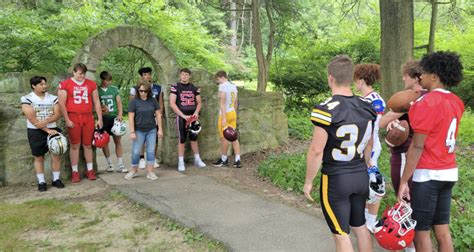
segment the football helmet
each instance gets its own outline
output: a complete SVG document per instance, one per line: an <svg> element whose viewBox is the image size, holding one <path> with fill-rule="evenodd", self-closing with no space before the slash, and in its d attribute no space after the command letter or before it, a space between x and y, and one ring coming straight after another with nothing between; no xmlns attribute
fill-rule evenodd
<svg viewBox="0 0 474 252"><path fill-rule="evenodd" d="M238 134L237 130L236 130L232 127L231 126L227 126L223 131L223 135L225 139L231 142L233 142L237 140L238 138Z"/></svg>
<svg viewBox="0 0 474 252"><path fill-rule="evenodd" d="M110 138L109 134L105 131L102 129L96 129L94 132L93 138L92 145L98 148L103 148L108 145Z"/></svg>
<svg viewBox="0 0 474 252"><path fill-rule="evenodd" d="M127 132L127 123L123 121L118 120L118 118L115 118L114 120L114 124L112 128L111 127L111 132L116 136L122 136L126 134Z"/></svg>
<svg viewBox="0 0 474 252"><path fill-rule="evenodd" d="M67 139L63 134L59 133L58 134L52 135L48 135L47 140L48 150L49 148L50 152L56 155L60 155L65 154L68 149L68 144Z"/></svg>
<svg viewBox="0 0 474 252"><path fill-rule="evenodd" d="M201 125L196 116L193 115L187 120L186 125L187 129L193 134L198 135L200 132L202 128Z"/></svg>
<svg viewBox="0 0 474 252"><path fill-rule="evenodd" d="M415 235L415 231L416 221L411 218L412 209L408 204L403 202L401 204L400 202L395 204L392 208L386 209L378 222L375 227L374 234L375 237L380 246L388 250L401 250L405 248L412 243Z"/></svg>
<svg viewBox="0 0 474 252"><path fill-rule="evenodd" d="M380 201L385 194L386 190L385 189L385 181L383 176L380 172L377 166L372 166L368 168L369 180L369 196L367 201L369 204L373 204Z"/></svg>

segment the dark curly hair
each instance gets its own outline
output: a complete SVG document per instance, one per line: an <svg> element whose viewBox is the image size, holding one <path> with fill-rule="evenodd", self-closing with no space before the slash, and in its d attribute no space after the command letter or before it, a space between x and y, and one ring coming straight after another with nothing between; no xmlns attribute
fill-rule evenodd
<svg viewBox="0 0 474 252"><path fill-rule="evenodd" d="M356 66L355 64L354 76L354 80L356 80L363 79L368 86L372 86L376 82L380 81L381 77L380 72L380 65L376 64L357 64Z"/></svg>
<svg viewBox="0 0 474 252"><path fill-rule="evenodd" d="M422 68L425 73L434 74L438 76L440 80L445 86L450 87L456 86L462 81L463 77L463 68L462 64L460 60L460 56L455 53L451 52L446 52L440 51L438 52L432 53L424 55L420 63Z"/></svg>

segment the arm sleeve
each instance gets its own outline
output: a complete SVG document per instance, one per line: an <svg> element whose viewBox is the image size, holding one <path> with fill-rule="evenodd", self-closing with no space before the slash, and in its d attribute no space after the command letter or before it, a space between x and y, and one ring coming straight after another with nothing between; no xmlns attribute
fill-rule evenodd
<svg viewBox="0 0 474 252"><path fill-rule="evenodd" d="M65 81L61 82L60 82L58 86L58 90L67 90L67 82Z"/></svg>
<svg viewBox="0 0 474 252"><path fill-rule="evenodd" d="M196 87L195 90L194 94L195 92L195 96L196 96L200 95L201 91L201 88L200 87Z"/></svg>
<svg viewBox="0 0 474 252"><path fill-rule="evenodd" d="M32 104L32 101L25 96L22 96L21 99L21 104L25 104L30 105Z"/></svg>
<svg viewBox="0 0 474 252"><path fill-rule="evenodd" d="M136 103L134 98L133 100L131 100L128 106L128 111L131 112L137 112L135 111L136 109Z"/></svg>
<svg viewBox="0 0 474 252"><path fill-rule="evenodd" d="M53 100L53 104L55 105L59 103L58 97L56 95Z"/></svg>
<svg viewBox="0 0 474 252"><path fill-rule="evenodd" d="M318 126L323 128L325 129L326 127L331 125L332 121L332 115L326 107L321 105L316 105L312 111L311 116L311 122L312 122L314 126Z"/></svg>
<svg viewBox="0 0 474 252"><path fill-rule="evenodd" d="M171 85L170 88L170 93L177 95L177 86L175 85Z"/></svg>

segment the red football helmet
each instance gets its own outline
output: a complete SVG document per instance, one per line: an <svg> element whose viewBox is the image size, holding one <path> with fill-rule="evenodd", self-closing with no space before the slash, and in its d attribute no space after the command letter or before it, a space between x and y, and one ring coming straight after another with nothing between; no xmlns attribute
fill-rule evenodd
<svg viewBox="0 0 474 252"><path fill-rule="evenodd" d="M388 250L401 250L405 248L412 243L415 235L415 231L416 221L410 218L412 211L410 206L406 203L397 203L391 208L385 210L381 218L376 225L374 231L374 235L380 246Z"/></svg>
<svg viewBox="0 0 474 252"><path fill-rule="evenodd" d="M233 127L229 126L227 126L223 131L223 135L225 139L231 142L233 142L237 140L238 138L238 133Z"/></svg>
<svg viewBox="0 0 474 252"><path fill-rule="evenodd" d="M110 138L109 134L105 131L96 129L94 132L92 144L98 148L103 148L108 145Z"/></svg>

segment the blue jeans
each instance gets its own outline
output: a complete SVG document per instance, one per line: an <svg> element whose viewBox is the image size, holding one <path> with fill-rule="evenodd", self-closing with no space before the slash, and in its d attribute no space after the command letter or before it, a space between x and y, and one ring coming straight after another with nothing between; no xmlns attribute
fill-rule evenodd
<svg viewBox="0 0 474 252"><path fill-rule="evenodd" d="M153 165L155 160L155 152L156 142L157 128L147 131L143 131L135 130L136 138L133 142L132 147L132 153L131 164L132 168L137 168L139 163L140 157L140 153L143 145L146 143L146 157L147 165Z"/></svg>

